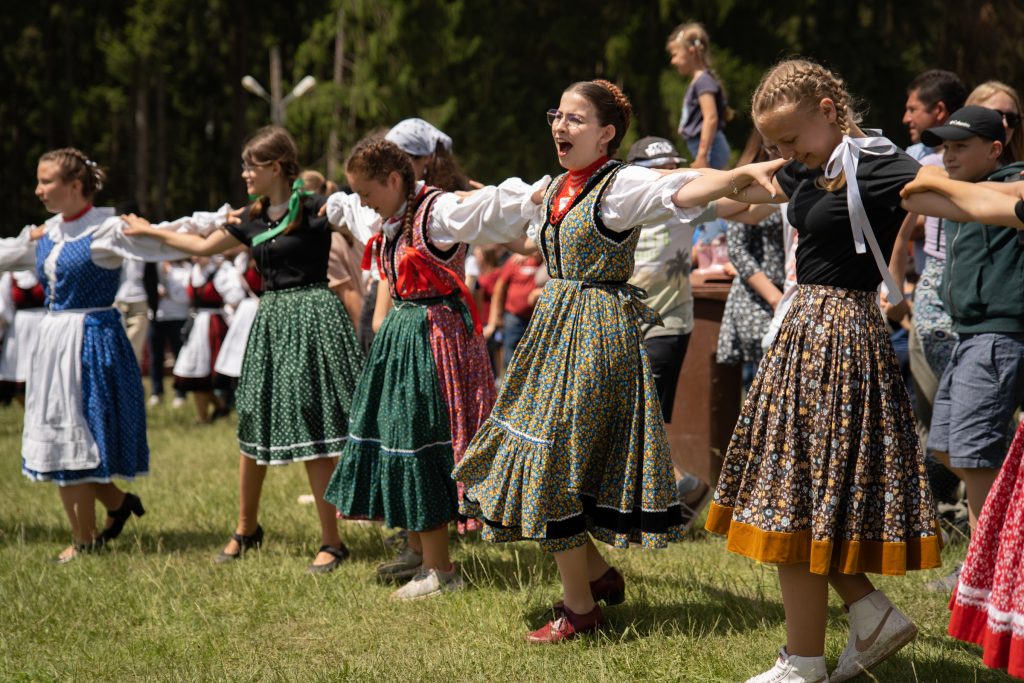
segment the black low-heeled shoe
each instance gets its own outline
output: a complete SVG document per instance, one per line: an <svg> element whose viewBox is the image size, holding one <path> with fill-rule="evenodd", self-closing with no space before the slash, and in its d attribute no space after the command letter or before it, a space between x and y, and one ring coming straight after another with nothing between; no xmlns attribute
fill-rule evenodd
<svg viewBox="0 0 1024 683"><path fill-rule="evenodd" d="M145 510L142 504L140 497L134 494L126 492L121 506L116 510L108 511L108 517L113 520L110 526L103 530L100 537L105 542L115 539L120 535L127 520L133 513L138 517L145 515Z"/></svg>
<svg viewBox="0 0 1024 683"><path fill-rule="evenodd" d="M312 563L307 567L307 572L311 574L320 574L332 572L345 560L349 557L350 553L346 546L342 543L339 548L335 548L329 545L322 545L319 549L317 553L325 552L331 555L333 558L330 562L319 565Z"/></svg>
<svg viewBox="0 0 1024 683"><path fill-rule="evenodd" d="M231 538L237 542L239 548L236 553L228 553L223 550L215 557L215 563L222 564L241 559L248 550L260 547L265 533L259 524L253 534L245 535L234 533Z"/></svg>

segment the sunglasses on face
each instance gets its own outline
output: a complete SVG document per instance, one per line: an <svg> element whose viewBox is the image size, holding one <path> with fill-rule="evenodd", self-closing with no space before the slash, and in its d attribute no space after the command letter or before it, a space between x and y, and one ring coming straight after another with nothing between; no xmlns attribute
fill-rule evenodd
<svg viewBox="0 0 1024 683"><path fill-rule="evenodd" d="M1003 117L1005 124L1008 128L1016 128L1020 122L1020 116L1018 113L999 110L995 110Z"/></svg>

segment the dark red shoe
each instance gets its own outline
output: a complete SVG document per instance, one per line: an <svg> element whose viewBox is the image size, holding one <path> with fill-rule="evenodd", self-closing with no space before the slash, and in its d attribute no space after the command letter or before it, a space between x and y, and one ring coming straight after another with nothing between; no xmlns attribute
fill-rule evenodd
<svg viewBox="0 0 1024 683"><path fill-rule="evenodd" d="M614 567L610 567L600 578L590 583L591 592L595 603L604 602L606 606L618 605L625 601L625 584L624 577ZM562 608L564 602L560 600L553 605L556 611Z"/></svg>
<svg viewBox="0 0 1024 683"><path fill-rule="evenodd" d="M613 567L610 567L607 572L595 581L590 582L591 591L595 602L604 602L606 606L611 606L620 604L625 601L625 585L624 576Z"/></svg>
<svg viewBox="0 0 1024 683"><path fill-rule="evenodd" d="M604 623L603 615L599 606L595 605L592 611L584 615L577 615L563 605L556 610L556 618L548 622L543 627L525 636L528 642L534 644L554 644L574 639L577 635L598 630Z"/></svg>

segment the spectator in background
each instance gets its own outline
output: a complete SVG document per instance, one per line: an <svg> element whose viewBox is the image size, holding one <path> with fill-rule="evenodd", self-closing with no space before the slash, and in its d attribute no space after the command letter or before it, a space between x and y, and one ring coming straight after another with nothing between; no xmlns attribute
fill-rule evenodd
<svg viewBox="0 0 1024 683"><path fill-rule="evenodd" d="M911 140L913 144L906 149L907 153L915 159L920 161L924 156L937 151L920 140L922 132L930 128L943 125L951 113L961 108L965 103L968 93L966 86L956 74L945 70L933 69L924 72L915 77L907 87L907 97L903 122L908 128Z"/></svg>
<svg viewBox="0 0 1024 683"><path fill-rule="evenodd" d="M498 245L491 246L478 246L473 249L480 272L476 280L474 291L475 301L482 320L489 321L484 332L492 369L496 374L500 357L502 336L496 325L491 326L491 310L493 297L501 271L501 260L505 252L504 248Z"/></svg>
<svg viewBox="0 0 1024 683"><path fill-rule="evenodd" d="M723 87L712 69L709 36L702 24L688 23L679 26L670 34L666 47L671 56L671 63L682 77L691 79L684 97L678 131L686 142L693 160L691 166L695 168L706 167L723 169L728 166L730 151L723 129L732 114L726 103L726 97Z"/></svg>
<svg viewBox="0 0 1024 683"><path fill-rule="evenodd" d="M151 394L148 402L150 406L157 406L161 401L164 393L165 355L169 346L175 362L183 344L182 329L189 314L190 303L188 289L192 265L190 261L166 261L157 264L158 285L157 287L158 299L152 322L149 328L149 343ZM185 403L184 391L176 388L172 407L178 408Z"/></svg>
<svg viewBox="0 0 1024 683"><path fill-rule="evenodd" d="M493 295L487 327L484 331L485 338L490 340L499 326L502 330L504 357L504 367L507 368L513 353L524 334L540 292L537 280L538 275L543 268L543 260L539 254L528 256L513 253L500 269Z"/></svg>

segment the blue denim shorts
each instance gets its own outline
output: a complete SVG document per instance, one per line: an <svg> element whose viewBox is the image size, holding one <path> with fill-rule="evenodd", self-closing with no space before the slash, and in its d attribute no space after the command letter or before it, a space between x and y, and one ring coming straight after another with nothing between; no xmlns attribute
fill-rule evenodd
<svg viewBox="0 0 1024 683"><path fill-rule="evenodd" d="M1024 335L999 333L962 334L942 375L935 397L928 446L932 450L950 453L951 466L958 468L1000 468L1004 459L1013 433L1012 417L1024 397Z"/></svg>

